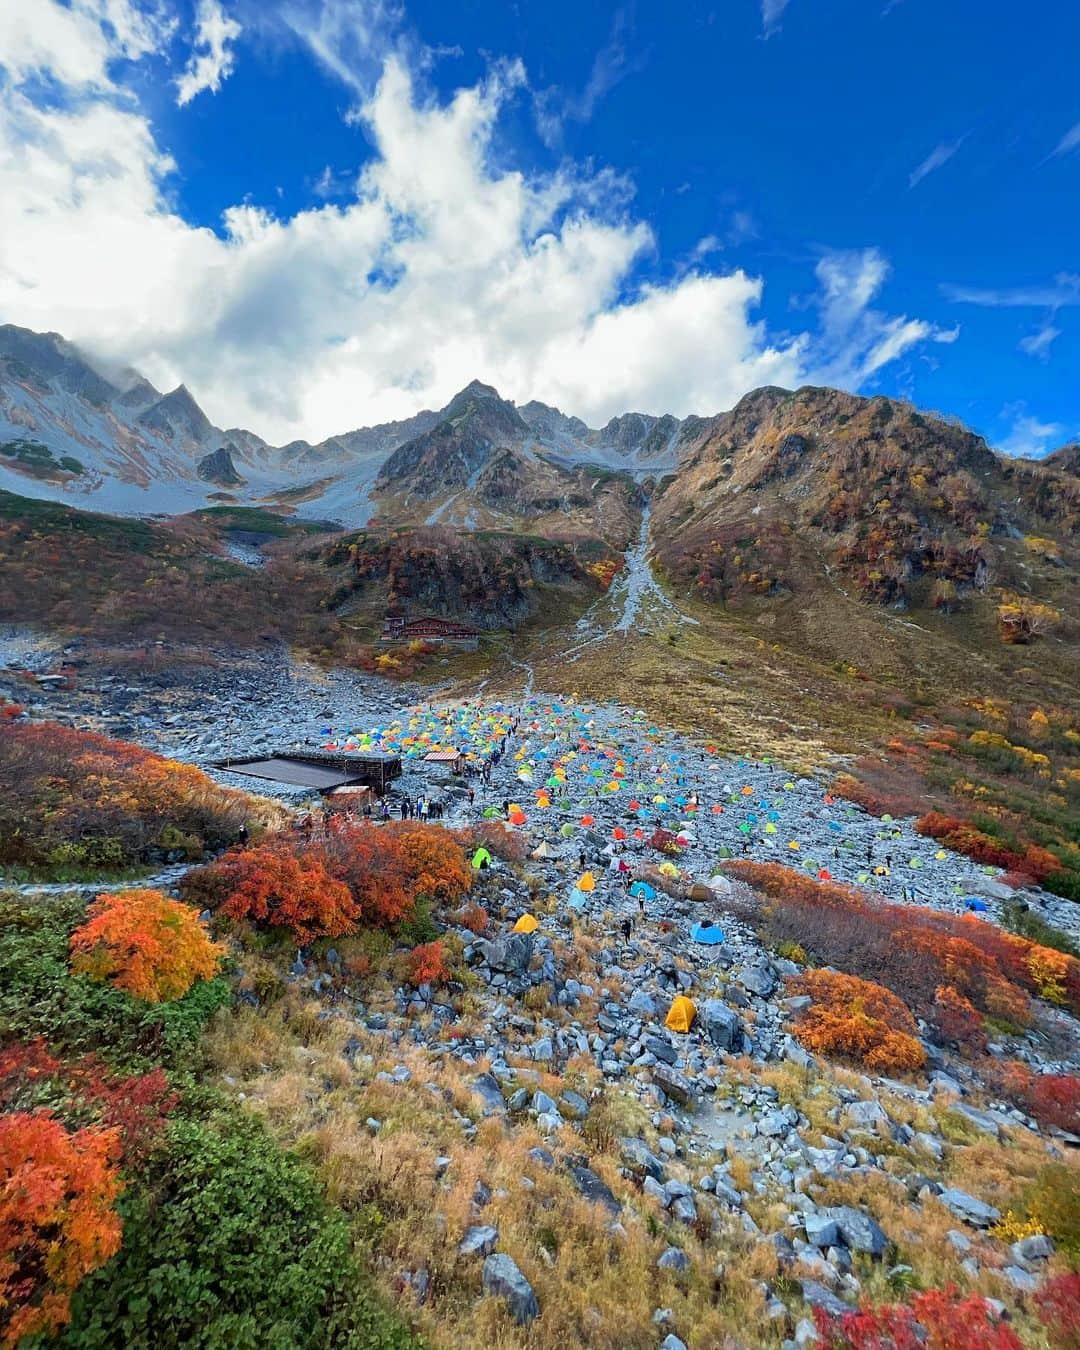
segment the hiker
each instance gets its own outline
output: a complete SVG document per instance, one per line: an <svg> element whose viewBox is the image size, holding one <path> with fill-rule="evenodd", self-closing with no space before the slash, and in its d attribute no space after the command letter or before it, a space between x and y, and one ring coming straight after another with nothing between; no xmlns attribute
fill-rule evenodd
<svg viewBox="0 0 1080 1350"><path fill-rule="evenodd" d="M407 798L403 798L400 804L400 816L403 821L408 819L409 815L409 803Z"/></svg>
<svg viewBox="0 0 1080 1350"><path fill-rule="evenodd" d="M474 803L475 795L474 789L470 786L467 793L467 798L469 806L472 807Z"/></svg>
<svg viewBox="0 0 1080 1350"><path fill-rule="evenodd" d="M632 920L629 916L624 918L621 925L624 941L629 942L631 937L632 929Z"/></svg>
<svg viewBox="0 0 1080 1350"><path fill-rule="evenodd" d="M867 866L871 866L873 859L873 849L872 845L868 845L866 850Z"/></svg>
<svg viewBox="0 0 1080 1350"><path fill-rule="evenodd" d="M237 834L237 843L239 847L243 848L247 846L249 838L249 832L246 823L242 823Z"/></svg>
<svg viewBox="0 0 1080 1350"><path fill-rule="evenodd" d="M643 895L638 895L638 902L640 917L645 918L645 899Z"/></svg>
<svg viewBox="0 0 1080 1350"><path fill-rule="evenodd" d="M504 818L508 818L509 814L509 804L508 800L504 799L502 803L502 810Z"/></svg>
<svg viewBox="0 0 1080 1350"><path fill-rule="evenodd" d="M583 849L579 851L579 870L584 871L587 865L587 860L585 851Z"/></svg>

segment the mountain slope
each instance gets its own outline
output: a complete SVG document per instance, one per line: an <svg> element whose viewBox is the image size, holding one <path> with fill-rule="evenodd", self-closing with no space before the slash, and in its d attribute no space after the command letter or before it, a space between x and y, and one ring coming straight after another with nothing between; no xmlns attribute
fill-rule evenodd
<svg viewBox="0 0 1080 1350"><path fill-rule="evenodd" d="M1079 565L1080 483L1065 463L1018 461L994 454L983 440L957 424L921 414L912 407L881 398L860 398L833 390L808 388L794 392L765 388L746 396L730 413L700 422L678 472L656 493L654 533L659 559L667 572L707 600L734 603L751 597L810 592L833 583L851 587L859 598L897 606L945 608L1007 586L1035 594L1062 592ZM1029 542L1046 538L1048 548Z"/></svg>

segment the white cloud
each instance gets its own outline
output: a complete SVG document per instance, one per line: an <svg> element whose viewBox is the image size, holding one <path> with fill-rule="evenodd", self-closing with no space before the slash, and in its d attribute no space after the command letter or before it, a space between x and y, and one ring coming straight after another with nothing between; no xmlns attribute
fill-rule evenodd
<svg viewBox="0 0 1080 1350"><path fill-rule="evenodd" d="M710 271L703 262L663 284L635 285L637 270L657 249L652 230L629 214L626 185L613 174L565 167L551 175L527 174L504 162L505 148L493 143L500 113L525 80L520 63L504 63L445 103L420 94L403 58L386 54L378 86L368 92L340 27L337 57L346 62L371 151L346 195L283 220L250 203L226 211L221 234L191 225L176 212L167 189L174 166L134 101L95 91L64 102L39 103L13 80L0 87L0 309L10 322L59 331L111 362L136 364L161 388L185 381L219 426L248 426L273 440L312 439L442 404L472 378L483 378L517 401L538 397L597 423L630 408L679 414L718 411L761 383L792 384L827 375L853 389L920 341L946 341L949 335L918 319L892 317L874 308L889 269L877 252L828 255L819 266L821 333L772 337L757 314L765 282L742 271ZM357 7L339 0L336 23Z"/></svg>
<svg viewBox="0 0 1080 1350"><path fill-rule="evenodd" d="M1080 122L1076 122L1064 135L1051 153L1051 157L1067 154L1080 147Z"/></svg>
<svg viewBox="0 0 1080 1350"><path fill-rule="evenodd" d="M791 0L761 0L763 34L766 39L779 30L782 16Z"/></svg>
<svg viewBox="0 0 1080 1350"><path fill-rule="evenodd" d="M54 0L0 0L0 63L15 82L45 76L70 89L114 90L108 67L117 59L135 60L161 47L175 26L156 9L138 9L127 0L73 0L69 7Z"/></svg>
<svg viewBox="0 0 1080 1350"><path fill-rule="evenodd" d="M942 287L944 294L953 301L991 307L1047 308L1052 311L1065 307L1080 304L1080 273L1057 273L1050 283L1010 287L967 287L951 284Z"/></svg>
<svg viewBox="0 0 1080 1350"><path fill-rule="evenodd" d="M963 138L951 143L939 143L930 153L909 175L909 189L914 187L932 172L941 167L953 157L963 142Z"/></svg>
<svg viewBox="0 0 1080 1350"><path fill-rule="evenodd" d="M1053 343L1062 333L1048 318L1037 330L1021 339L1019 346L1020 350L1040 360L1045 361L1049 359L1050 349Z"/></svg>
<svg viewBox="0 0 1080 1350"><path fill-rule="evenodd" d="M1042 421L1027 412L1024 404L1009 404L1002 411L1002 417L1011 421L1011 428L998 447L1006 454L1017 457L1040 458L1051 452L1059 444L1064 432L1063 424Z"/></svg>
<svg viewBox="0 0 1080 1350"><path fill-rule="evenodd" d="M196 29L191 57L184 72L176 81L178 106L184 106L203 91L217 92L234 67L234 54L230 46L240 35L242 27L236 20L227 16L218 0L199 0L196 18Z"/></svg>
<svg viewBox="0 0 1080 1350"><path fill-rule="evenodd" d="M822 337L814 347L815 380L858 390L886 365L926 341L950 345L959 335L959 328L943 329L923 320L888 315L872 307L890 273L889 265L878 249L830 251L819 262L815 271L821 288Z"/></svg>

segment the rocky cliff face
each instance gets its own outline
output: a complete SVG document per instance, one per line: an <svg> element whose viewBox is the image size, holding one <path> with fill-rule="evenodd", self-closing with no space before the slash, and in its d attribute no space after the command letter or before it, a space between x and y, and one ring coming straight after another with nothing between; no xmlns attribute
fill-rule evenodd
<svg viewBox="0 0 1080 1350"><path fill-rule="evenodd" d="M200 479L224 487L240 486L245 481L237 471L232 458L232 446L223 446L201 458L198 464L197 472Z"/></svg>

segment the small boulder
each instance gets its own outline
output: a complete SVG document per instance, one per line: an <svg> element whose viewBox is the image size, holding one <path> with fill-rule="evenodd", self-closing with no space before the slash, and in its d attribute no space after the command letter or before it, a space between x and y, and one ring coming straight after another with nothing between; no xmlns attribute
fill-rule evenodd
<svg viewBox="0 0 1080 1350"><path fill-rule="evenodd" d="M459 1254L467 1256L488 1256L494 1249L498 1240L498 1231L495 1227L488 1225L479 1225L468 1228L459 1246Z"/></svg>
<svg viewBox="0 0 1080 1350"><path fill-rule="evenodd" d="M505 1301L512 1316L519 1325L525 1325L539 1316L539 1307L534 1290L520 1270L513 1258L503 1253L491 1253L485 1260L482 1276L482 1287L485 1294L501 1298Z"/></svg>

